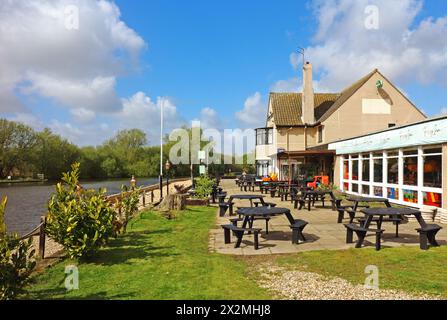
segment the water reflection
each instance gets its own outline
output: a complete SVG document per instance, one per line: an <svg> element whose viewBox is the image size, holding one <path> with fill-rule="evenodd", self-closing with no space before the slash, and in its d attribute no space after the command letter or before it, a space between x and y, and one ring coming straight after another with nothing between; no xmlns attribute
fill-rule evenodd
<svg viewBox="0 0 447 320"><path fill-rule="evenodd" d="M5 218L7 227L9 232L16 232L23 235L31 230L40 223L40 217L46 213L47 202L50 196L54 191L54 185L46 183L26 183L18 184L0 185L0 198L8 195L8 204ZM102 187L107 188L107 194L114 194L120 192L121 185L130 185L129 179L124 180L113 180L86 182L81 183L84 188L91 189L89 188L98 189ZM143 186L152 185L158 182L158 178L147 178L145 179L137 179L137 186Z"/></svg>

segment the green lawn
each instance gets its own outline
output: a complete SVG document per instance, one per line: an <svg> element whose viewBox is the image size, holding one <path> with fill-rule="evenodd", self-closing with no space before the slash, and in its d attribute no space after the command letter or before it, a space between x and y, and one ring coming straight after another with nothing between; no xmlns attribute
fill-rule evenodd
<svg viewBox="0 0 447 320"><path fill-rule="evenodd" d="M24 298L39 299L208 299L266 299L270 296L249 279L247 270L248 264L242 260L208 252L208 231L215 223L216 209L195 207L180 213L176 219L168 220L152 212L145 212L128 227L128 234L112 241L107 248L102 249L89 263L79 263L79 290L68 292L64 288L65 266L78 263L66 260L54 266L35 278L32 285L28 289L29 294Z"/></svg>
<svg viewBox="0 0 447 320"><path fill-rule="evenodd" d="M397 289L409 292L422 292L436 294L447 297L447 247L431 248L427 251L423 251L416 247L387 248L377 252L373 249L355 249L336 251L316 251L278 257L273 260L280 265L330 276L340 277L355 283L364 284L366 276L364 272L367 265L376 265L379 270L379 282L380 288Z"/></svg>

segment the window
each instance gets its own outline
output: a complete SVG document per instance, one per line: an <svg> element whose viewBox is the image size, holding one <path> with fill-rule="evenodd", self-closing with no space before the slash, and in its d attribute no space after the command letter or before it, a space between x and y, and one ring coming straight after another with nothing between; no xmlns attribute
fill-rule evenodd
<svg viewBox="0 0 447 320"><path fill-rule="evenodd" d="M323 126L319 126L318 129L318 143L322 143L323 141Z"/></svg>
<svg viewBox="0 0 447 320"><path fill-rule="evenodd" d="M407 190L403 189L403 198L405 202L413 203L417 204L418 202L418 192L413 190Z"/></svg>
<svg viewBox="0 0 447 320"><path fill-rule="evenodd" d="M273 129L269 128L263 128L261 129L256 129L256 145L268 145L273 143Z"/></svg>
<svg viewBox="0 0 447 320"><path fill-rule="evenodd" d="M397 188L387 188L387 198L389 199L398 200L399 198L399 189Z"/></svg>
<svg viewBox="0 0 447 320"><path fill-rule="evenodd" d="M345 180L349 180L349 161L347 160L346 159L343 163L343 176Z"/></svg>
<svg viewBox="0 0 447 320"><path fill-rule="evenodd" d="M424 187L438 188L442 188L442 148L428 148L424 149L423 162L424 160L423 179L423 183Z"/></svg>
<svg viewBox="0 0 447 320"><path fill-rule="evenodd" d="M270 161L266 160L256 161L257 173L257 175L262 177L267 176L268 176L269 173L269 169Z"/></svg>
<svg viewBox="0 0 447 320"><path fill-rule="evenodd" d="M404 185L417 186L418 182L418 158L416 157L404 157L403 161L404 165L404 182L403 180Z"/></svg>
<svg viewBox="0 0 447 320"><path fill-rule="evenodd" d="M362 165L362 180L368 182L370 181L370 161L368 160L363 160Z"/></svg>
<svg viewBox="0 0 447 320"><path fill-rule="evenodd" d="M352 180L358 180L359 168L359 160L357 159L353 159L352 162Z"/></svg>
<svg viewBox="0 0 447 320"><path fill-rule="evenodd" d="M375 159L373 160L374 172L374 182L382 183L383 181L383 159Z"/></svg>
<svg viewBox="0 0 447 320"><path fill-rule="evenodd" d="M388 169L387 167L388 175L388 180L387 182L391 184L398 184L398 174L399 170L398 165L398 158L388 158Z"/></svg>
<svg viewBox="0 0 447 320"><path fill-rule="evenodd" d="M442 199L442 194L438 193L430 192L423 192L423 204L426 205L430 206L441 207L442 206L442 202L441 197Z"/></svg>

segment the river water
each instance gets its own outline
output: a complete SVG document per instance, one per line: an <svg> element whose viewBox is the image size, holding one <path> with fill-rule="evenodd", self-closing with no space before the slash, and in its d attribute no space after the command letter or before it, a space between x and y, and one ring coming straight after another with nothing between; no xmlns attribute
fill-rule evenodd
<svg viewBox="0 0 447 320"><path fill-rule="evenodd" d="M23 235L33 230L40 222L40 217L46 214L47 207L47 203L51 194L55 191L54 183L20 183L16 184L0 184L0 199L7 195L8 203L6 210L5 220L7 226L8 232L14 232ZM87 189L98 189L102 187L107 189L107 194L114 194L119 193L122 185L130 185L129 179L113 180L86 182L81 181L81 185ZM143 178L137 180L137 186L146 186L158 183L158 178Z"/></svg>

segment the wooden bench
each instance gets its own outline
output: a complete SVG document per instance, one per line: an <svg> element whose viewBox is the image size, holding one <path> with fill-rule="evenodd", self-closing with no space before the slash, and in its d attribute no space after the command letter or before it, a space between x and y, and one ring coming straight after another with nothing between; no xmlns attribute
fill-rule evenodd
<svg viewBox="0 0 447 320"><path fill-rule="evenodd" d="M239 218L233 218L228 220L232 223L231 224L237 227L238 222L240 222L244 220L245 219Z"/></svg>
<svg viewBox="0 0 447 320"><path fill-rule="evenodd" d="M439 246L435 238L437 233L442 229L442 227L438 225L434 224L428 224L423 227L416 229L416 230L420 235L420 248L423 250L428 250L428 244L429 242L431 246Z"/></svg>
<svg viewBox="0 0 447 320"><path fill-rule="evenodd" d="M235 249L236 248L240 247L244 233L249 232L253 233L254 237L254 249L257 250L259 249L259 233L260 233L262 229L256 228L241 228L233 225L233 224L230 224L226 225L221 225L224 231L224 240L225 244L227 244L231 243L231 232L233 232L236 236L238 240L237 241L235 245Z"/></svg>
<svg viewBox="0 0 447 320"><path fill-rule="evenodd" d="M380 229L367 229L353 223L349 223L351 224L345 224L344 226L346 227L347 231L346 239L346 243L353 243L353 233L355 232L358 238L358 240L355 247L360 249L366 236L367 232L374 232L376 235L376 239L375 246L376 250L380 250L381 248L381 235L383 234L384 230Z"/></svg>
<svg viewBox="0 0 447 320"><path fill-rule="evenodd" d="M230 202L220 202L219 205L220 210L219 214L222 218L223 217L228 209L229 209L229 213L231 217L233 214L233 207L234 203Z"/></svg>
<svg viewBox="0 0 447 320"><path fill-rule="evenodd" d="M270 190L270 195L272 198L276 198L275 197L277 190L276 188L270 188L269 192Z"/></svg>
<svg viewBox="0 0 447 320"><path fill-rule="evenodd" d="M395 235L397 239L399 236L399 225L403 223L404 219L400 218L384 218L383 217L382 222L393 222L391 223L395 224ZM366 217L362 217L357 219L357 221L362 225L364 225L365 221L367 220ZM374 217L371 221L377 224L380 222L380 219L376 217Z"/></svg>
<svg viewBox="0 0 447 320"><path fill-rule="evenodd" d="M308 222L303 220L297 219L295 219L293 224L289 225L292 230L292 243L294 244L298 244L301 242L307 241L306 240L304 236L303 233L304 228L308 225Z"/></svg>

